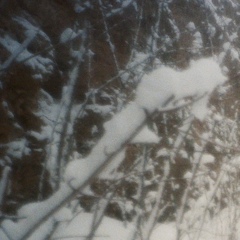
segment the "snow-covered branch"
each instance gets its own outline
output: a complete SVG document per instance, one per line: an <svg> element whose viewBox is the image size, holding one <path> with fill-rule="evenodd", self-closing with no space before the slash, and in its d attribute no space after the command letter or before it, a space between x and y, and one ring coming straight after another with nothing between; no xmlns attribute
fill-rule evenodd
<svg viewBox="0 0 240 240"><path fill-rule="evenodd" d="M100 173L106 168L111 161L144 127L149 116L162 109L172 104L172 101L179 101L187 97L194 97L208 93L207 97L192 104L196 107L201 106L202 110L207 107L207 100L209 95L218 85L223 83L226 79L222 74L218 64L211 59L203 59L192 63L190 69L183 71L177 71L168 67L162 67L143 77L143 78L137 89L135 101L128 104L125 109L118 113L109 121L104 124L105 131L104 135L86 158L74 160L68 164L64 175L65 181L57 192L51 197L45 201L24 206L19 212L21 215L27 217L16 223L6 219L2 224L2 229L0 233L1 240L24 240L31 236L34 240L34 234L41 224L46 223L57 211L74 198L80 192ZM195 115L202 119L204 116ZM200 111L204 114L207 111ZM37 210L38 214L35 214Z"/></svg>

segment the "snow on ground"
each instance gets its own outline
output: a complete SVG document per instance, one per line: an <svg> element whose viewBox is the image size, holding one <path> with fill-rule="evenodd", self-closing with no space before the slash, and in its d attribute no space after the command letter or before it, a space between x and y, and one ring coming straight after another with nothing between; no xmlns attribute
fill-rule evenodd
<svg viewBox="0 0 240 240"><path fill-rule="evenodd" d="M234 239L239 239L240 235L240 222L235 220L239 220L239 211L236 211L236 208L228 209L223 210L219 215L215 217L209 222L206 221L203 226L201 232L199 232L199 228L196 226L184 233L181 240L192 240L196 239L201 240L227 240L231 234L231 232L234 232L236 238ZM52 237L51 240L56 239L63 239L68 240L73 238L76 239L84 239L88 236L91 231L92 222L94 218L94 215L89 213L81 213L70 221L61 223ZM103 221L98 229L95 234L95 240L99 239L114 240L130 240L131 233L134 231L134 227L131 223L126 225L122 222L108 217L104 217ZM168 222L159 224L155 227L151 236L149 240L176 240L176 226L175 222Z"/></svg>
<svg viewBox="0 0 240 240"><path fill-rule="evenodd" d="M77 216L71 221L60 224L57 230L52 237L52 239L60 239L64 238L65 240L69 240L73 238L76 239L84 239L88 236L91 231L91 228L94 216L93 214L86 213L82 213ZM128 240L134 230L133 224L128 224L126 225L122 222L108 217L104 217L103 221L98 229L95 234L95 239L104 240L102 239L111 240ZM162 224L157 227L149 240L175 240L176 232L174 223L165 223L167 224Z"/></svg>
<svg viewBox="0 0 240 240"><path fill-rule="evenodd" d="M194 239L203 240L221 240L236 239L240 239L240 212L238 207L237 206L233 206L224 209L210 221L206 221L201 228L202 230L200 234L199 233L200 226L196 226L192 228L184 238L184 240L190 240Z"/></svg>
<svg viewBox="0 0 240 240"><path fill-rule="evenodd" d="M91 228L94 216L93 214L86 213L82 213L77 216L70 222L66 222L60 225L59 227L53 236L53 239L63 238L63 236L65 240L73 238L78 239L84 239L90 234L91 230ZM119 221L109 218L105 217L101 224L101 225L95 234L95 239L106 239L123 240L128 239L128 235L132 232L130 227L124 227L123 223Z"/></svg>

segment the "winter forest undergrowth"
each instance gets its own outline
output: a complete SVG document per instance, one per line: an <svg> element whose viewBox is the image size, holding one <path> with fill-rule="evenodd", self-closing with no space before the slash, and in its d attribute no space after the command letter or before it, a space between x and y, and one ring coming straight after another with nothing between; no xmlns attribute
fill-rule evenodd
<svg viewBox="0 0 240 240"><path fill-rule="evenodd" d="M56 240L65 239L156 240L240 240L240 189L239 185L240 171L240 135L238 131L240 115L240 43L238 39L240 32L240 4L238 0L51 0L44 0L0 0L0 236L0 240Z"/></svg>

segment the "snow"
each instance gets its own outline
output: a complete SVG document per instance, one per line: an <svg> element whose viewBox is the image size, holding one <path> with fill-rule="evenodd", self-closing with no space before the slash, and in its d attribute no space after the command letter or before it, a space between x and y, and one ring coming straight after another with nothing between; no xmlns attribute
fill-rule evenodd
<svg viewBox="0 0 240 240"><path fill-rule="evenodd" d="M67 167L65 174L65 180L75 187L82 183L90 176L94 173L96 169L102 165L106 159L114 153L123 145L128 141L129 136L135 133L136 129L136 125L141 125L145 118L145 112L138 105L134 103L130 103L127 107L113 117L113 119L109 121L104 124L105 134L99 143L94 147L90 156L86 159L72 161Z"/></svg>
<svg viewBox="0 0 240 240"><path fill-rule="evenodd" d="M122 7L124 8L131 4L133 1L134 0L125 0L124 2L123 0Z"/></svg>
<svg viewBox="0 0 240 240"><path fill-rule="evenodd" d="M169 22L175 34L177 40L179 40L180 36L180 31L178 27L177 26L176 22L175 21L170 19Z"/></svg>
<svg viewBox="0 0 240 240"><path fill-rule="evenodd" d="M174 92L179 99L180 98L194 94L207 92L215 87L218 83L223 82L224 77L220 74L220 70L218 66L210 60L206 59L192 63L192 69L182 72L176 71L170 68L164 67L155 71L143 79L137 91L137 95L136 102L147 109L155 109L170 97ZM116 115L113 121L107 122L104 127L107 134L104 136L105 143L100 145L102 146L106 155L111 154L116 147L126 141L128 136L136 122L135 119L143 119L143 112L136 104L132 103L122 112ZM80 161L75 161L71 163L66 172L66 179L71 180L75 178L85 179L89 173L89 169L92 169L92 162L89 160L82 160ZM150 134L151 132L146 129L142 130L142 135ZM204 75L203 71L210 67L212 69ZM154 139L154 141L158 141L158 136L151 135ZM80 176L79 172L83 173L81 177ZM209 74L212 78L210 80ZM204 79L205 75L207 79ZM195 83L191 83L192 80ZM139 132L138 138L140 136Z"/></svg>
<svg viewBox="0 0 240 240"><path fill-rule="evenodd" d="M60 37L60 43L66 43L76 38L79 34L80 33L82 32L80 30L79 33L74 32L71 28L66 28L62 33Z"/></svg>
<svg viewBox="0 0 240 240"><path fill-rule="evenodd" d="M11 238L9 239L16 239L18 236L18 232L25 228L25 227L31 219L33 219L37 212L44 212L45 210L45 205L41 203L32 203L24 205L22 208L21 207L18 211L18 217L22 220L17 224L9 220L4 220L2 226ZM54 219L50 218L41 225L27 240L45 240L48 235L50 234L54 224ZM0 234L1 240L6 238L3 237L4 235L2 231L0 231ZM7 229L15 228L15 232L12 232Z"/></svg>
<svg viewBox="0 0 240 240"><path fill-rule="evenodd" d="M135 2L136 1L130 0L124 0L126 1L122 1L122 3L121 7L114 9L112 9L108 14L107 12L106 17L110 17L112 16L123 12L124 8L126 8L132 4L133 6L135 5L136 7Z"/></svg>
<svg viewBox="0 0 240 240"><path fill-rule="evenodd" d="M237 39L238 39L238 34L235 32L233 32L229 37L230 41L232 42Z"/></svg>
<svg viewBox="0 0 240 240"><path fill-rule="evenodd" d="M106 153L111 153L113 148L114 149L118 146L124 142L126 142L130 133L134 132L135 126L138 120L143 121L145 118L145 114L143 110L138 105L134 103L130 103L127 108L123 109L120 113L116 114L113 119L109 121L104 124L104 128L106 133L104 137L104 139L106 142Z"/></svg>
<svg viewBox="0 0 240 240"><path fill-rule="evenodd" d="M25 139L19 139L14 141L13 141L7 144L8 148L7 150L7 154L13 158L21 159L23 155L29 155L31 151L31 149L27 147L27 140Z"/></svg>
<svg viewBox="0 0 240 240"><path fill-rule="evenodd" d="M199 234L199 230L196 228L192 228L188 233L188 238L187 236L183 239L186 240L195 239L197 235L201 235L197 238L200 240L209 240L207 239L216 240L221 240L232 239L230 236L234 234L236 238L234 239L239 239L240 235L239 226L240 228L239 216L239 212L235 205L231 207L227 208L224 209L210 221L205 221L204 225L203 225L201 233ZM235 232L233 233L233 228Z"/></svg>
<svg viewBox="0 0 240 240"><path fill-rule="evenodd" d="M13 239L23 239L28 231L38 226L41 220L54 213L65 203L72 198L75 194L74 190L81 191L85 188L89 181L102 171L117 154L121 152L125 145L133 139L143 128L148 114L158 110L164 110L167 106L167 102L172 104L170 100L174 97L174 100L181 100L186 97L198 97L204 94L210 94L219 84L223 83L226 79L222 74L220 69L217 63L211 59L202 59L191 63L190 69L183 71L178 71L165 66L158 69L149 74L144 76L137 89L135 101L130 103L120 112L115 114L113 118L104 124L105 134L95 146L90 154L84 159L71 161L67 166L65 174L65 181L57 192L48 199L35 205L26 206L25 210L20 210L19 214L28 217L16 223L9 221L4 221L3 226L6 226L8 232ZM98 231L98 237L106 235L115 240L126 240L130 230L121 225L115 220L111 220L111 224L106 219L102 222L103 228ZM60 227L63 231L62 235L67 234L73 235L77 225L77 229L82 231L75 234L87 235L90 230L90 226L91 216L82 217L75 216L74 221L68 222L69 232L67 228ZM52 225L52 218L47 218L50 219L41 226L47 235ZM70 77L72 83L77 75L79 70L75 69ZM161 238L174 233L164 232L161 236ZM169 166L168 166L165 173L167 178L169 171ZM3 240L4 233L0 230L0 236ZM66 110L67 104L61 106ZM122 155L119 159L119 165L122 160ZM41 239L40 236L37 238L31 238L35 240ZM200 107L205 108L207 104L204 104ZM149 130L144 132L149 136ZM37 210L39 214L32 214ZM146 226L151 228L151 224ZM160 193L159 200L162 198ZM170 240L170 236L166 239Z"/></svg>
<svg viewBox="0 0 240 240"><path fill-rule="evenodd" d="M83 7L79 4L75 4L74 7L74 11L77 13L83 13L81 12L85 11L85 7Z"/></svg>
<svg viewBox="0 0 240 240"><path fill-rule="evenodd" d="M75 217L73 221L66 223L61 224L53 236L53 239L63 238L68 239L75 237L76 238L84 238L88 236L91 232L91 227L94 219L94 215L92 214L86 213L82 213ZM113 219L105 217L104 218L98 230L96 231L94 239L98 239L121 240L127 240L129 235L131 232L131 228L129 227L125 227L123 223L114 219Z"/></svg>
<svg viewBox="0 0 240 240"><path fill-rule="evenodd" d="M211 38L213 38L215 35L217 31L215 27L209 23L208 24L208 33Z"/></svg>
<svg viewBox="0 0 240 240"><path fill-rule="evenodd" d="M11 172L11 168L9 166L5 166L2 171L1 175L0 184L0 205L4 204L3 203L4 197L5 197L5 193L8 187L8 184L9 176Z"/></svg>
<svg viewBox="0 0 240 240"><path fill-rule="evenodd" d="M0 44L4 46L11 54L16 54L14 53L19 52L21 53L17 55L16 60L17 62L21 62L33 56L32 52L31 54L27 49L24 49L22 45L18 42L7 35L3 36L5 37L0 37ZM39 56L35 56L29 60L23 63L26 65L30 67L36 71L36 72L45 73L51 73L53 70L53 63L51 59L42 57L38 55Z"/></svg>
<svg viewBox="0 0 240 240"><path fill-rule="evenodd" d="M88 161L88 159L78 159L70 162L67 167L65 174L65 181L71 185L72 187L72 181L75 179L86 179L89 175L89 173L91 169L91 162Z"/></svg>
<svg viewBox="0 0 240 240"><path fill-rule="evenodd" d="M205 94L210 93L219 85L223 83L227 79L223 75L219 66L213 59L203 59L196 61L192 61L190 68L184 71L178 71L168 67L164 66L143 77L141 84L137 87L136 101L139 105L151 112L155 111L157 108L161 109L167 102L169 100L174 97L174 100L179 100L185 97L192 96L200 96ZM195 107L205 116L206 110L205 112L207 100L204 96L200 101L202 101L201 103L197 102ZM201 120L203 117L199 115L195 109L193 113L199 118L200 116Z"/></svg>
<svg viewBox="0 0 240 240"><path fill-rule="evenodd" d="M16 17L12 18L26 29L25 32L26 37L29 37L30 34L31 36L34 32L38 34L43 37L43 38L49 42L51 42L50 38L38 27L35 26L24 18L18 16Z"/></svg>
<svg viewBox="0 0 240 240"><path fill-rule="evenodd" d="M216 8L212 1L213 0L205 0L204 2L207 8L208 8L212 11L215 12L216 10Z"/></svg>
<svg viewBox="0 0 240 240"><path fill-rule="evenodd" d="M240 157L238 156L227 163L223 165L224 172L225 171L229 173L229 174L233 174L237 172L235 171L239 171L240 167Z"/></svg>
<svg viewBox="0 0 240 240"><path fill-rule="evenodd" d="M196 101L193 105L192 108L192 114L197 118L200 120L204 120L204 119L208 113L208 107L207 109L208 100L208 96L203 97L200 101Z"/></svg>
<svg viewBox="0 0 240 240"><path fill-rule="evenodd" d="M100 178L107 179L117 179L123 177L123 173L121 173L117 171L119 166L121 163L125 158L125 149L124 149L118 153L106 167L101 173L99 176Z"/></svg>
<svg viewBox="0 0 240 240"><path fill-rule="evenodd" d="M44 201L35 203L31 203L24 206L20 209L18 213L20 218L18 222L16 222L9 220L4 220L2 223L2 228L4 228L4 231L0 229L0 239L14 239L41 240L45 240L47 236L51 233L55 221L54 216L47 219L49 220L44 221L42 225L39 225L39 219L41 219L54 208L59 205L63 198L72 193L72 189L68 187L65 183L61 185L61 190L55 193L48 199ZM38 226L37 230L33 233L32 233L30 237L26 238L25 234L30 227L31 230L33 226ZM7 235L3 232L8 232L9 238L4 237Z"/></svg>
<svg viewBox="0 0 240 240"><path fill-rule="evenodd" d="M36 140L41 141L47 140L47 138L46 134L44 134L34 131L28 131L27 134L28 135L36 139Z"/></svg>
<svg viewBox="0 0 240 240"><path fill-rule="evenodd" d="M164 148L162 149L160 149L157 153L157 157L163 156L168 157L169 155L170 154L168 149Z"/></svg>
<svg viewBox="0 0 240 240"><path fill-rule="evenodd" d="M214 121L219 122L223 121L224 119L224 117L223 116L219 114L215 114L213 117Z"/></svg>
<svg viewBox="0 0 240 240"><path fill-rule="evenodd" d="M189 31L193 31L196 30L195 24L193 22L189 22L186 26L186 27Z"/></svg>
<svg viewBox="0 0 240 240"><path fill-rule="evenodd" d="M72 220L73 216L73 215L70 209L66 207L65 207L61 209L55 214L54 215L54 219L58 222L68 221Z"/></svg>
<svg viewBox="0 0 240 240"><path fill-rule="evenodd" d="M150 143L158 143L160 142L160 138L156 133L151 130L146 126L132 139L131 143L144 143L144 144L148 143L152 144Z"/></svg>
<svg viewBox="0 0 240 240"><path fill-rule="evenodd" d="M231 226L235 224L237 229L239 229L240 225L239 221L234 222L234 211L237 210L233 208L231 209L225 209L221 211L218 215L211 220L205 222L202 228L201 233L198 228L185 229L188 231L183 235L182 240L186 240L195 239L199 234L199 240L227 240L231 233ZM91 229L92 223L94 219L94 215L87 213L81 213L70 221L61 223L52 237L53 239L64 238L64 239L77 238L82 239L86 237L91 233ZM100 239L117 240L129 240L134 227L132 223L125 225L120 221L106 217L104 217L102 222L97 230L95 234L94 240ZM157 224L150 237L150 240L175 240L177 230L175 222L167 222L162 224ZM236 236L239 236L240 231L236 230Z"/></svg>
<svg viewBox="0 0 240 240"><path fill-rule="evenodd" d="M189 179L191 179L193 175L190 171L188 171L184 174L184 178Z"/></svg>
<svg viewBox="0 0 240 240"><path fill-rule="evenodd" d="M201 162L203 164L214 163L215 161L215 157L213 155L209 154L203 154Z"/></svg>
<svg viewBox="0 0 240 240"><path fill-rule="evenodd" d="M138 86L136 96L136 102L141 106L146 109L151 110L148 112L152 112L157 109L156 108L157 106L162 104L165 101L170 98L175 91L174 80L173 80L176 76L176 71L170 68L166 67L163 67L159 69L154 71L148 75L145 75L142 80L140 85Z"/></svg>
<svg viewBox="0 0 240 240"><path fill-rule="evenodd" d="M154 230L150 238L150 240L175 240L176 238L176 228L175 223L170 222L170 223L159 224Z"/></svg>
<svg viewBox="0 0 240 240"><path fill-rule="evenodd" d="M199 48L200 50L203 46L203 42L202 38L201 33L197 31L194 35L193 34L194 39L192 43L192 50L190 50L194 53L199 53Z"/></svg>
<svg viewBox="0 0 240 240"><path fill-rule="evenodd" d="M237 50L233 49L231 49L231 54L232 60L238 60L239 62L239 54Z"/></svg>
<svg viewBox="0 0 240 240"><path fill-rule="evenodd" d="M94 215L87 213L81 213L72 220L72 221L65 223L60 224L56 231L51 238L56 239L60 238L69 239L75 237L81 239L87 237L91 233L91 229L92 223L94 219ZM94 240L100 239L117 240L126 240L130 239L131 234L134 229L133 224L129 223L127 225L122 222L108 217L104 217L102 222L95 234ZM157 226L154 231L149 240L175 240L176 232L176 228L174 223L168 223L162 224Z"/></svg>
<svg viewBox="0 0 240 240"><path fill-rule="evenodd" d="M231 47L231 43L229 42L227 42L223 44L223 49L226 51L230 49Z"/></svg>
<svg viewBox="0 0 240 240"><path fill-rule="evenodd" d="M22 17L16 16L18 17L14 17L13 20L15 21L26 29L25 34L27 37L28 33L32 32L36 32L36 33L38 32L42 34L43 34L43 36L49 40L50 39L46 37L48 36L41 31L40 30L40 29L36 27L31 23L24 18Z"/></svg>
<svg viewBox="0 0 240 240"><path fill-rule="evenodd" d="M58 226L56 230L51 237L51 239L80 239L85 239L91 232L91 227L93 223L95 215L88 213L81 213L75 216L70 220L65 220ZM130 237L135 228L132 223L128 223L127 225L122 222L108 217L104 217L99 227L96 231L94 235L94 240L100 239L117 240L130 240ZM154 229L153 233L150 238L150 240L175 240L176 236L176 230L175 223L171 222L170 223L160 224ZM26 240L44 240L50 233L50 227L54 224L53 220L46 222L34 235ZM15 225L10 220L4 222L3 227L6 228ZM1 240L9 240L4 234L0 231Z"/></svg>
<svg viewBox="0 0 240 240"><path fill-rule="evenodd" d="M110 113L113 113L114 107L111 105L107 105L93 104L89 104L86 108L86 110L91 110L96 113L101 114L101 116L105 117L109 116Z"/></svg>

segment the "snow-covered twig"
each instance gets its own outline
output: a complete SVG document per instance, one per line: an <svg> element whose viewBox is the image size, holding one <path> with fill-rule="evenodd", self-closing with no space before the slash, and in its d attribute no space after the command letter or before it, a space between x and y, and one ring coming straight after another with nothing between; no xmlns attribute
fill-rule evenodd
<svg viewBox="0 0 240 240"><path fill-rule="evenodd" d="M84 33L83 36L82 42L79 48L79 53L75 65L69 74L69 80L62 94L61 100L58 107L55 122L57 124L54 124L50 135L50 141L47 147L46 152L47 154L42 173L41 178L39 185L39 192L41 195L43 184L43 180L47 166L49 166L50 171L52 179L52 183L55 189L57 189L60 183L62 175L62 172L64 168L65 163L64 162L64 152L66 148L65 144L67 137L67 133L69 126L73 123L70 118L72 110L73 104L73 96L75 88L79 75L80 66L86 51L85 45L86 41L86 37ZM59 143L56 143L56 138L58 139ZM58 145L57 150L56 149L56 144Z"/></svg>
<svg viewBox="0 0 240 240"><path fill-rule="evenodd" d="M34 39L36 37L37 33L38 32L34 31L33 34L32 34L26 38L24 42L22 44L17 50L18 51L13 52L11 56L0 66L0 73L5 72L11 65L16 59L29 45Z"/></svg>
<svg viewBox="0 0 240 240"><path fill-rule="evenodd" d="M165 189L165 185L166 181L165 181L168 177L170 173L170 161L168 160L166 160L164 164L164 171L162 179L162 182L159 183L159 187L158 188L156 197L156 201L150 215L147 220L143 229L143 240L148 240L153 230L158 219L159 215L161 211L160 206L162 202L164 189Z"/></svg>
<svg viewBox="0 0 240 240"><path fill-rule="evenodd" d="M199 229L198 234L197 232L196 240L199 240L201 235L201 231L203 227L205 220L205 216L206 218L207 211L213 199L216 195L216 193L219 188L221 184L222 179L224 175L224 172L220 171L220 174L219 174L217 179L215 185L211 191L211 193L209 197L209 199L206 205L202 215L201 218Z"/></svg>
<svg viewBox="0 0 240 240"><path fill-rule="evenodd" d="M193 183L196 177L198 169L199 169L200 163L202 159L202 157L205 151L206 144L205 144L202 149L201 153L194 165L193 167L191 179L189 181L183 195L180 208L177 215L177 222L176 220L177 228L177 240L180 240L182 231L182 229L181 229L184 216L185 210L186 212L188 198L189 198L190 191L193 185Z"/></svg>
<svg viewBox="0 0 240 240"><path fill-rule="evenodd" d="M9 176L11 169L9 166L5 166L3 170L2 177L0 183L0 213L2 210L2 206L6 192L6 190L8 186Z"/></svg>
<svg viewBox="0 0 240 240"><path fill-rule="evenodd" d="M116 67L118 73L120 70L119 64L116 56L115 47L111 38L110 33L108 27L107 20L106 22L106 17L104 12L102 0L98 0L98 2L102 16L105 30L106 34L107 41L109 45L110 50L112 54L115 65Z"/></svg>

